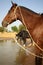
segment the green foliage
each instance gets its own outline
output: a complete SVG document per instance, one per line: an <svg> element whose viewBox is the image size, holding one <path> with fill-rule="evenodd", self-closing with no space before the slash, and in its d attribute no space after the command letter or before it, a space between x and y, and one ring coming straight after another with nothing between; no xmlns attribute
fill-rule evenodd
<svg viewBox="0 0 43 65"><path fill-rule="evenodd" d="M26 27L25 26L21 24L20 26L19 24L19 31L24 30L26 30Z"/></svg>
<svg viewBox="0 0 43 65"><path fill-rule="evenodd" d="M0 32L4 32L4 28L2 27L0 27Z"/></svg>
<svg viewBox="0 0 43 65"><path fill-rule="evenodd" d="M22 30L26 30L26 27L23 25L21 23L17 29L17 26L15 26L11 27L12 31L14 32L18 32Z"/></svg>
<svg viewBox="0 0 43 65"><path fill-rule="evenodd" d="M12 26L14 27L11 27L12 31L17 32L18 32L18 28L16 26Z"/></svg>
<svg viewBox="0 0 43 65"><path fill-rule="evenodd" d="M0 27L0 32L4 32L4 31L8 32L9 31L5 28L4 27Z"/></svg>

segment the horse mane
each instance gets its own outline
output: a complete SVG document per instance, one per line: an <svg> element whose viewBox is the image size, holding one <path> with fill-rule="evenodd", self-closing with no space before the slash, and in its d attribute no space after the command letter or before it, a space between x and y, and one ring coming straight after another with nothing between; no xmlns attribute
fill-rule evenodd
<svg viewBox="0 0 43 65"><path fill-rule="evenodd" d="M35 12L28 8L23 6L19 6L22 8L28 11L30 15L31 14L40 15L40 14ZM9 11L8 11L9 13L11 9L12 11L12 9L14 6L13 4ZM42 14L41 13L41 15L42 15Z"/></svg>
<svg viewBox="0 0 43 65"><path fill-rule="evenodd" d="M41 14L35 12L28 8L23 6L21 6L19 7L23 8L29 12L29 13L39 15Z"/></svg>
<svg viewBox="0 0 43 65"><path fill-rule="evenodd" d="M41 13L42 18L43 17L43 13Z"/></svg>

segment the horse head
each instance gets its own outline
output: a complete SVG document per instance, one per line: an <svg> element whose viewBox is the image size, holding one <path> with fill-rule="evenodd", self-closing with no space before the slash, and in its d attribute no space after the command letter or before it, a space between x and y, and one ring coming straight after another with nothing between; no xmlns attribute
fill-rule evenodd
<svg viewBox="0 0 43 65"><path fill-rule="evenodd" d="M5 27L6 27L13 22L17 20L15 19L18 19L20 14L19 11L18 5L15 3L11 2L12 4L12 6L5 17L2 22L2 26ZM18 14L19 12L19 16Z"/></svg>

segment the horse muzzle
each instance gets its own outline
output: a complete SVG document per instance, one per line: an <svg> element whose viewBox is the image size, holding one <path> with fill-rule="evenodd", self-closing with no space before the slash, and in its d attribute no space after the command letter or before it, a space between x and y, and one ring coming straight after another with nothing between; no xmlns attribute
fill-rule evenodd
<svg viewBox="0 0 43 65"><path fill-rule="evenodd" d="M2 24L3 27L7 27L9 23L7 21L3 21Z"/></svg>

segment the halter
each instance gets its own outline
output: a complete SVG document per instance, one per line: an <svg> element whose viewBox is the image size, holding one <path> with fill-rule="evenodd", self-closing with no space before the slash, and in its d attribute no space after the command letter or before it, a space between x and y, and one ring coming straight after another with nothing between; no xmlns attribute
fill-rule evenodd
<svg viewBox="0 0 43 65"><path fill-rule="evenodd" d="M24 21L24 18L22 14L20 6L16 6L15 11L14 9L14 14L17 21L16 11L18 7L19 9L20 13L24 26L25 24L26 30L27 28L27 27ZM42 51L43 53L43 49L42 49L33 41L33 45L36 45L38 49ZM32 40L34 39L31 37L31 36L28 30L27 30Z"/></svg>
<svg viewBox="0 0 43 65"><path fill-rule="evenodd" d="M20 6L16 6L16 7L14 11L15 18L17 21L17 17L16 12L17 8L19 8L20 13L22 20L22 21L26 28L27 29L27 27L24 21L24 18L22 14ZM36 45L38 49L42 51L43 53L43 49L42 49L33 41L33 46L34 45ZM31 38L33 40L28 30L27 30ZM5 24L6 22L9 26L9 22L6 21Z"/></svg>
<svg viewBox="0 0 43 65"><path fill-rule="evenodd" d="M17 20L16 11L19 6L16 6L15 10L14 11L14 15L16 20ZM6 21L5 20L5 24L8 24L9 26L10 23Z"/></svg>
<svg viewBox="0 0 43 65"><path fill-rule="evenodd" d="M16 11L19 6L16 6L15 10L14 11L15 18L17 21Z"/></svg>

